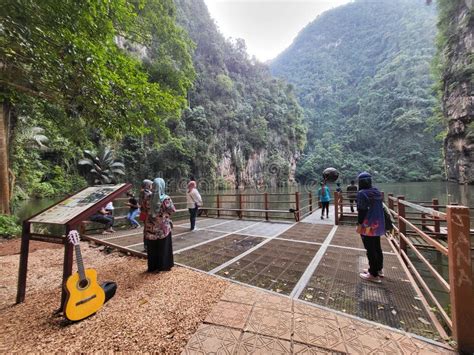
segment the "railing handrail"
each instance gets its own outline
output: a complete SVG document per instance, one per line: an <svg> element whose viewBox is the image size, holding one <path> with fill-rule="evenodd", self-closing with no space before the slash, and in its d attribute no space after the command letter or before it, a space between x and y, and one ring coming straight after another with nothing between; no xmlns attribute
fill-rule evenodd
<svg viewBox="0 0 474 355"><path fill-rule="evenodd" d="M441 207L435 198L431 203L436 209L418 205L412 202L406 201L403 196L388 195L389 213L396 218L397 223L394 227L396 233L390 238L404 261L408 264L412 273L438 310L440 315L452 332L460 350L474 349L474 330L469 323L474 316L474 294L472 286L474 279L472 271L469 208L457 205L446 205L446 213L437 211ZM442 287L449 293L451 308L451 317L448 316L408 256L407 250L409 246L418 259L427 267L429 272ZM439 272L434 268L408 236L407 234L419 236L426 243L442 254L448 257L449 281L445 280ZM405 211L405 206L420 212L422 218L409 216ZM444 234L447 238L447 247L438 242L437 237ZM445 233L440 233L440 222L446 223ZM421 229L428 228L428 221L432 223L432 229L427 232ZM420 228L411 221L421 220Z"/></svg>

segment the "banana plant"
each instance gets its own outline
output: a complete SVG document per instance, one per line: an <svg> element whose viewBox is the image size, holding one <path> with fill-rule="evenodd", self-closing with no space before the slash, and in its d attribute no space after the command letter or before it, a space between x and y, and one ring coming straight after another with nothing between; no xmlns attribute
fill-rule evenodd
<svg viewBox="0 0 474 355"><path fill-rule="evenodd" d="M116 183L118 179L118 176L125 175L124 169L125 165L119 161L115 160L113 151L107 147L100 149L98 153L88 150L84 150L84 158L78 161L78 165L88 169L87 176L88 180L94 184L105 184Z"/></svg>

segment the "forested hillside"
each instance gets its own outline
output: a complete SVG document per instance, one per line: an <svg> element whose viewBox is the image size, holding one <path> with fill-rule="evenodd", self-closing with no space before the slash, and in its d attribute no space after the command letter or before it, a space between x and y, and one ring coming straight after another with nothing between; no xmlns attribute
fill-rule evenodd
<svg viewBox="0 0 474 355"><path fill-rule="evenodd" d="M250 60L243 41L229 42L219 33L202 0L176 0L179 21L187 31L196 45L193 59L197 78L188 96L189 107L184 112L183 119L175 128L176 137L183 137L183 144L188 151L183 163L184 172L191 173L197 177L219 182L228 182L230 186L243 185L253 185L267 183L274 185L287 182L293 178L297 159L305 141L305 130L302 124L302 113L289 85L272 77L267 66Z"/></svg>
<svg viewBox="0 0 474 355"><path fill-rule="evenodd" d="M321 15L301 31L291 46L271 63L272 73L294 84L300 102L304 109L309 128L306 153L298 167L297 173L302 180L320 176L321 170L328 166L337 167L347 179L354 178L359 171L368 170L376 174L378 181L408 181L441 178L441 142L435 138L443 129L441 124L432 119L436 101L430 71L430 67L435 50L436 22L436 10L434 6L426 6L424 1L384 0L377 1L357 0L352 3L327 12Z"/></svg>

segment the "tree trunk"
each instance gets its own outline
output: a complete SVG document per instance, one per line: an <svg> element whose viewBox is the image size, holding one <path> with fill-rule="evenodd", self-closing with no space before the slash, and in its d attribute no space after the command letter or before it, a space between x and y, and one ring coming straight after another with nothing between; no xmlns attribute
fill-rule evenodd
<svg viewBox="0 0 474 355"><path fill-rule="evenodd" d="M0 214L10 214L10 199L9 176L8 170L9 166L8 142L9 124L9 102L5 100L2 104L0 110Z"/></svg>

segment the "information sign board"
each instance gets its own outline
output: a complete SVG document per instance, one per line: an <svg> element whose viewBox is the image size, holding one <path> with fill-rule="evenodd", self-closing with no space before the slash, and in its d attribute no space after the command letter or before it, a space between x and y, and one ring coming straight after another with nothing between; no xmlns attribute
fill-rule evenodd
<svg viewBox="0 0 474 355"><path fill-rule="evenodd" d="M114 192L126 185L127 184L119 184L117 185L105 185L89 187L66 199L40 214L30 219L29 222L34 223L41 223L58 224L62 225L66 224L71 220L102 200Z"/></svg>

